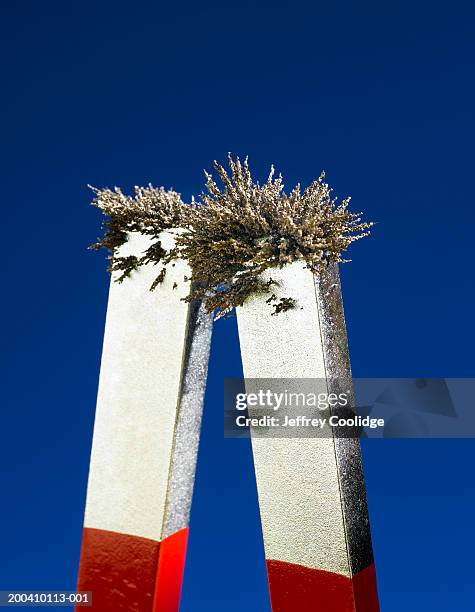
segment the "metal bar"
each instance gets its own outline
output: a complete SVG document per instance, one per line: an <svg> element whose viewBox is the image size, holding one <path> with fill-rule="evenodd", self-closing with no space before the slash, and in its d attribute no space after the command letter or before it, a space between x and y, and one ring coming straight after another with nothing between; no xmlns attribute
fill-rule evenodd
<svg viewBox="0 0 475 612"><path fill-rule="evenodd" d="M351 575L356 576L359 572L374 564L368 511L360 444L359 440L353 437L342 437L335 435L334 440L346 533ZM338 265L333 263L323 276L315 278L315 283L325 364L325 370L329 392L338 394L342 388L352 390L352 405L355 406L351 377L351 370Z"/></svg>
<svg viewBox="0 0 475 612"><path fill-rule="evenodd" d="M330 431L330 437L308 437L302 432L302 437L261 437L251 428L253 452L272 607L275 612L377 612L378 607L359 441L339 438ZM325 381L328 392L334 392L341 382L351 380L337 267L332 267L321 279L317 278L299 262L269 272L265 275L279 282L275 293L277 298L291 296L297 299L297 308L271 317L265 297L257 296L238 309L238 323L244 374L247 379L285 379L293 385L293 391L298 392L301 379L319 379ZM253 387L250 380L245 387Z"/></svg>
<svg viewBox="0 0 475 612"><path fill-rule="evenodd" d="M111 282L107 315L91 457L78 585L79 589L93 591L94 605L103 612L122 609L171 612L178 611L195 467L211 334L211 318L205 315L199 304L190 305L182 301L190 286L183 278L190 274L186 263L177 260L174 266L169 266L164 282L154 292L148 291L158 271L153 265L143 266L122 283ZM149 244L148 238L133 233L118 254L126 256L142 253ZM169 247L174 243L171 234L163 233L162 242Z"/></svg>

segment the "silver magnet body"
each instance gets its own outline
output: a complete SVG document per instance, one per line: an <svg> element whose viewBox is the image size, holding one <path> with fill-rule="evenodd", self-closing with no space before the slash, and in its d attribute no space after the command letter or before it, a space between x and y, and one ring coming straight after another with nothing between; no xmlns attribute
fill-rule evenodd
<svg viewBox="0 0 475 612"><path fill-rule="evenodd" d="M259 436L251 427L252 443L266 559L277 560L335 573L351 578L372 563L372 548L359 440L343 438L333 435L324 438L300 437L278 438ZM314 276L302 263L296 262L279 269L269 270L266 275L279 283L273 290L277 297L294 297L297 302L295 309L272 316L265 296L256 296L239 308L237 314L244 375L248 379L286 379L295 381L295 392L299 391L299 379L324 379L328 392L338 393L342 384L352 385L338 267L332 264L321 277Z"/></svg>

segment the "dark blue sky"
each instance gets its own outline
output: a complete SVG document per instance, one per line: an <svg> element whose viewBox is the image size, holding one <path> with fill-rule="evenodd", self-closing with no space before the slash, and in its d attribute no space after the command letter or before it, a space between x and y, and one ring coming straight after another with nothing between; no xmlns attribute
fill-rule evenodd
<svg viewBox="0 0 475 612"><path fill-rule="evenodd" d="M14 3L1 9L2 128L1 149L3 285L3 432L0 457L2 487L0 589L74 589L108 284L103 258L84 249L99 233L99 214L89 206L88 184L124 187L149 183L174 187L188 198L203 188L202 170L231 151L248 156L256 175L263 178L273 162L291 187L297 180L305 184L324 170L337 195L353 195L353 207L378 222L372 238L355 245L342 275L353 369L357 376L474 376L473 271L474 8L470 2L238 3L69 2ZM365 465L383 612L464 612L473 608L471 559L474 540L471 527L475 492L472 475L474 441L392 441L365 443ZM216 324L182 611L266 611L265 578L254 485L247 442L222 438L222 377L240 375L235 321Z"/></svg>

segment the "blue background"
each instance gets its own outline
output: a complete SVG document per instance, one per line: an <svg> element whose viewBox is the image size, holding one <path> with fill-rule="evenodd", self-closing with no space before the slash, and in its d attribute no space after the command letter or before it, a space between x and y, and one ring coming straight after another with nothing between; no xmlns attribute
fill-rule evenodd
<svg viewBox="0 0 475 612"><path fill-rule="evenodd" d="M231 152L249 156L255 174L264 179L271 161L282 171L289 187L299 180L305 185L324 168L337 195L353 195L353 207L378 222L372 237L355 245L342 274L353 370L356 376L473 376L473 204L474 10L471 2L344 2L240 3L63 2L4 4L1 21L2 129L2 349L3 399L1 455L0 589L75 589L108 283L103 256L85 250L99 233L99 213L87 205L91 197L86 185L132 187L150 182L178 189L186 199L203 188L202 169ZM382 611L466 612L473 609L473 441L389 441L367 441L363 448ZM182 605L182 611L264 611L268 609L262 545L248 441L222 439L222 378L241 375L235 320L216 324Z"/></svg>

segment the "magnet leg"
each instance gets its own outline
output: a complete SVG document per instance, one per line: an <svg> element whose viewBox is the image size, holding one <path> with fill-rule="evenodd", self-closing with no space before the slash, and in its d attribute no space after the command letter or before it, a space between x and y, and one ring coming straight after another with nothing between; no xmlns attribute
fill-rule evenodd
<svg viewBox="0 0 475 612"><path fill-rule="evenodd" d="M379 611L359 441L332 436L324 437L261 437L251 428L254 461L272 607L274 612L375 612ZM299 378L325 380L327 392L334 392L338 386L351 380L338 271L335 265L319 280L300 263L293 263L280 270L272 270L267 274L280 283L275 292L278 296L297 298L297 307L272 317L265 297L257 296L238 309L238 323L244 374L247 379L289 379L299 392Z"/></svg>
<svg viewBox="0 0 475 612"><path fill-rule="evenodd" d="M104 341L90 467L78 583L78 590L92 591L93 608L101 612L124 610L174 612L178 611L187 536L211 335L211 320L200 304L187 304L180 299L188 293L188 284L183 280L188 271L185 262L177 261L168 271L164 281L155 291L148 291L158 271L154 266L143 266L122 283L111 282ZM139 254L148 246L146 237L134 233L122 248L121 255ZM171 244L171 235L164 235L163 240Z"/></svg>

